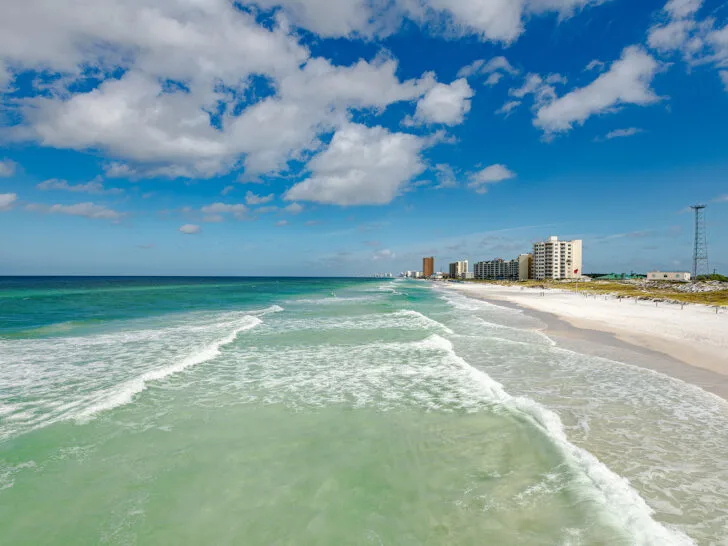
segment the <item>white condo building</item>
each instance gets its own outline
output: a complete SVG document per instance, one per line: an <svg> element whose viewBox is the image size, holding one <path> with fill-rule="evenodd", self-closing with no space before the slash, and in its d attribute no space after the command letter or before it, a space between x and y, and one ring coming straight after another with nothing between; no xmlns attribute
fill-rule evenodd
<svg viewBox="0 0 728 546"><path fill-rule="evenodd" d="M545 241L534 244L533 259L533 276L535 280L554 279L572 279L581 277L583 273L582 268L582 240L560 241L555 235Z"/></svg>
<svg viewBox="0 0 728 546"><path fill-rule="evenodd" d="M449 264L449 274L450 278L465 279L469 269L469 263L466 259L465 261L460 261Z"/></svg>

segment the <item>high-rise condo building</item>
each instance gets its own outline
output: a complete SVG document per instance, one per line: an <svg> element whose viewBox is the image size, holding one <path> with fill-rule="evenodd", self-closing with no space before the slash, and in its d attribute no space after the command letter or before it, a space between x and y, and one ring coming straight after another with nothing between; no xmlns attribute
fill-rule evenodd
<svg viewBox="0 0 728 546"><path fill-rule="evenodd" d="M462 279L466 278L469 268L469 264L467 260L465 261L460 261L449 264L449 277L452 278Z"/></svg>
<svg viewBox="0 0 728 546"><path fill-rule="evenodd" d="M431 278L434 274L434 265L435 257L424 257L423 260L423 273L425 278Z"/></svg>
<svg viewBox="0 0 728 546"><path fill-rule="evenodd" d="M579 278L583 274L582 267L582 240L564 241L559 241L557 236L551 236L545 242L534 243L533 262L533 278L538 280L551 279L570 279Z"/></svg>

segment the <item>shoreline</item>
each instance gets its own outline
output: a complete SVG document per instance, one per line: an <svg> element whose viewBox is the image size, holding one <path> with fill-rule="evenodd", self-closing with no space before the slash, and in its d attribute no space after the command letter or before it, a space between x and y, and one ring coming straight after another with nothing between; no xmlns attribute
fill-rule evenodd
<svg viewBox="0 0 728 546"><path fill-rule="evenodd" d="M553 310L539 309L514 295L499 293L497 289L491 290L486 286L479 286L466 289L452 285L447 287L469 297L496 305L517 310L542 322L545 326L541 331L555 342L558 347L580 353L609 359L655 371L698 387L728 401L728 355L722 358L707 351L707 356L687 342L678 342L637 332L630 332L616 328L599 320L578 319Z"/></svg>

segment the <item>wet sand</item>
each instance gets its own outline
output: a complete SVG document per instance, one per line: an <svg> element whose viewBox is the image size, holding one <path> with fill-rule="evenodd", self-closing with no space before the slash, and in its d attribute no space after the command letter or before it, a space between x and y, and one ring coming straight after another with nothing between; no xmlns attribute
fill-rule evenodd
<svg viewBox="0 0 728 546"><path fill-rule="evenodd" d="M469 296L492 304L519 310L532 317L541 321L545 326L542 331L556 342L559 347L590 355L601 357L647 368L694 385L728 400L728 375L717 371L692 365L669 353L670 348L666 346L664 340L651 339L635 334L618 336L614 333L575 325L553 313L538 310L516 303L498 295L469 290L462 292ZM690 347L683 346L681 352L690 351Z"/></svg>

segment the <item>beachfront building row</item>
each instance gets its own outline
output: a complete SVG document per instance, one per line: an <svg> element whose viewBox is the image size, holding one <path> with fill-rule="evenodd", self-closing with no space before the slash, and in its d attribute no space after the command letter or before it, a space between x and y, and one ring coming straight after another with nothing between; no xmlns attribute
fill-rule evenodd
<svg viewBox="0 0 728 546"><path fill-rule="evenodd" d="M508 261L499 258L494 260L476 263L474 267L474 278L481 280L494 280L525 281L532 277L533 263L532 254L522 254L516 259Z"/></svg>
<svg viewBox="0 0 728 546"><path fill-rule="evenodd" d="M560 241L555 235L544 241L533 244L533 254L522 254L516 259L508 261L501 259L476 263L474 267L474 275L476 279L485 280L498 280L523 281L531 279L540 280L550 279L555 280L580 278L583 274L582 267L582 240Z"/></svg>
<svg viewBox="0 0 728 546"><path fill-rule="evenodd" d="M533 278L537 280L551 279L555 280L580 278L583 273L582 268L582 240L560 241L555 235L542 242L535 243L533 249Z"/></svg>
<svg viewBox="0 0 728 546"><path fill-rule="evenodd" d="M494 260L475 263L473 273L468 272L469 263L465 260L449 264L449 279L463 279L525 281L530 279L545 280L578 279L583 275L582 264L582 240L562 241L555 236L551 236L545 241L534 243L532 254L521 254L518 258L508 261L499 258ZM434 257L424 257L422 276L426 278L435 278L435 261Z"/></svg>

